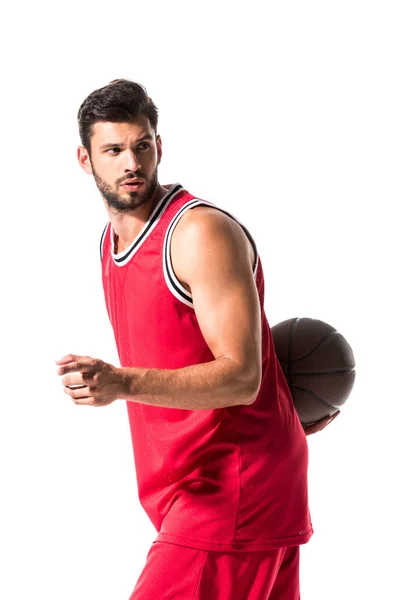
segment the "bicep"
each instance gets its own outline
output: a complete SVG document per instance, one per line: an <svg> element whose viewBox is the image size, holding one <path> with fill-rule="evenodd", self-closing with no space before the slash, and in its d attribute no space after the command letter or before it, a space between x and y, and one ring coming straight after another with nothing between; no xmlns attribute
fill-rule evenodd
<svg viewBox="0 0 400 600"><path fill-rule="evenodd" d="M261 371L261 312L259 299L253 275L251 260L249 255L246 236L239 224L229 217L212 209L206 209L200 214L194 215L179 232L171 247L172 259L176 275L190 288L195 312L202 334L214 357L228 356L237 361L250 376L259 379Z"/></svg>

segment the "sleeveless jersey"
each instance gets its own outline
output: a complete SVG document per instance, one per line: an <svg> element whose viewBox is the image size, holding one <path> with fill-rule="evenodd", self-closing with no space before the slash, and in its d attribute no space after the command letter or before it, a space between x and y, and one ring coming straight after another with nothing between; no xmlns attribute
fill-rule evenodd
<svg viewBox="0 0 400 600"><path fill-rule="evenodd" d="M262 320L262 383L256 400L250 405L237 405L224 408L191 410L153 406L127 400L127 405L133 448L139 500L158 533L156 540L205 550L232 551L264 550L307 543L313 533L308 506L307 480L308 448L306 437L294 407L287 383L275 353L271 331L264 310L264 277L256 246L249 232L238 220L224 210L222 211L240 224L253 245L256 257L253 273L260 301ZM129 247L118 254L114 252L115 235L111 223L107 223L101 238L102 277L107 309L114 333L121 366L172 370L215 360L201 333L190 293L180 284L172 269L170 247L174 227L185 211L204 205L223 210L209 202L197 199L177 184L170 187Z"/></svg>

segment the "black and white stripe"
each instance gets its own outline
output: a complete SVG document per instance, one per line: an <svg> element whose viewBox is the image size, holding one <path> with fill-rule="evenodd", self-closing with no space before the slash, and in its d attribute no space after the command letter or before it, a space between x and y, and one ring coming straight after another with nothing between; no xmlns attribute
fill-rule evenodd
<svg viewBox="0 0 400 600"><path fill-rule="evenodd" d="M170 189L159 201L143 228L128 247L119 253L114 253L114 231L111 223L109 229L110 233L111 255L115 264L118 266L123 266L128 262L141 246L156 226L164 212L170 203L183 188L181 184L174 184ZM102 255L102 248L104 244L103 239L106 229L104 229L101 244L101 257Z"/></svg>
<svg viewBox="0 0 400 600"><path fill-rule="evenodd" d="M101 237L100 244L100 257L101 261L103 257L103 252L105 237L107 228L109 224L110 223L107 223L103 230Z"/></svg>
<svg viewBox="0 0 400 600"><path fill-rule="evenodd" d="M170 246L171 246L172 233L179 220L186 211L198 206L209 206L222 212L237 222L243 229L250 241L253 247L255 255L255 263L253 269L253 276L255 279L258 263L258 252L254 240L244 225L236 218L226 211L207 201L196 199L192 199L182 206L171 222L167 230L164 241L163 252L163 270L166 283L173 295L188 306L193 307L192 294L184 288L176 277L172 267Z"/></svg>

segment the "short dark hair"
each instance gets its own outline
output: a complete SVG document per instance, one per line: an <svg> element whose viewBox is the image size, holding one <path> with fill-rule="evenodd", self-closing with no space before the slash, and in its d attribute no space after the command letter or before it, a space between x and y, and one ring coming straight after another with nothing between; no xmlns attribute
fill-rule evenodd
<svg viewBox="0 0 400 600"><path fill-rule="evenodd" d="M94 91L87 97L79 108L78 115L79 132L82 144L90 153L91 138L93 134L92 126L97 122L130 122L136 119L140 115L144 115L148 117L151 126L157 134L158 114L158 110L142 85L126 79L117 79L112 81L107 85Z"/></svg>

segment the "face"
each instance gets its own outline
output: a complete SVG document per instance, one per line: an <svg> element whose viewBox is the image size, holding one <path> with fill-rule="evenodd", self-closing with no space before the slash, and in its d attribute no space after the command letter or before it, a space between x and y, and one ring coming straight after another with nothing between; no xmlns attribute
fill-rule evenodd
<svg viewBox="0 0 400 600"><path fill-rule="evenodd" d="M162 156L161 140L160 136L156 136L146 116L141 115L133 123L122 123L100 122L94 124L91 142L91 157L83 146L78 148L78 160L86 172L93 174L97 186L109 208L117 212L128 212L138 209L151 199L158 186L157 168Z"/></svg>

